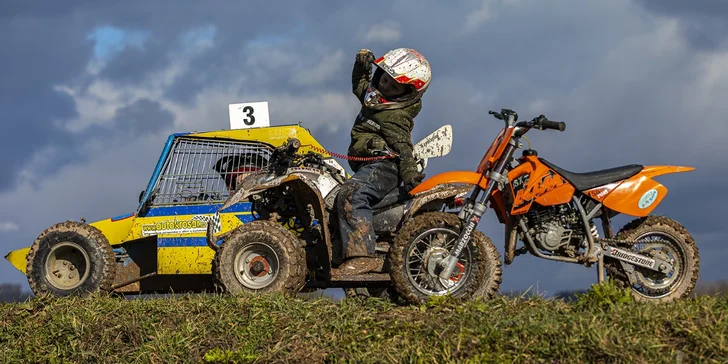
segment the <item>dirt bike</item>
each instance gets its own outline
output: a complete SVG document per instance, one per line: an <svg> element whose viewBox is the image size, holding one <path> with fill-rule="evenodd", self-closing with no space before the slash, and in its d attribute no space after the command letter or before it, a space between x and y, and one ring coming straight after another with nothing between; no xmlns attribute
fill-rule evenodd
<svg viewBox="0 0 728 364"><path fill-rule="evenodd" d="M339 171L326 164L322 154L314 150L302 153L303 145L294 137L274 151L266 169L256 171L244 170L236 178L236 189L217 211L212 219L219 219L219 214L227 208L247 199L252 203L255 220L220 235L213 235L215 224L208 224L207 243L216 253L211 267L217 284L226 291L235 294L246 292L282 292L292 294L309 289L336 287L344 288L348 295L371 295L395 298L389 272L397 265L387 257L393 240L402 226L413 217L430 212L456 208L456 202L470 190L470 186L433 186L415 196L409 195L403 186L396 187L372 207L374 231L377 237L376 253L385 260L380 270L360 275L336 276L331 274L332 268L341 256L336 219L329 216L334 212L335 199L344 180ZM451 278L443 279L448 289L463 297L470 297L481 289L487 271L482 267L498 258L491 254L497 251L490 241L480 240L467 259L458 264L459 271ZM451 127L446 125L414 145L413 153L422 171L426 167L428 159L448 154L451 147ZM383 152L369 159L388 158L393 155ZM457 224L457 217L452 213L447 220Z"/></svg>
<svg viewBox="0 0 728 364"><path fill-rule="evenodd" d="M464 226L463 230L450 232L450 239L457 242L425 266L429 278L450 276L457 267L458 260L477 232L476 227L489 205L505 228L505 265L511 264L515 256L528 253L544 259L580 264L590 267L597 262L599 284L603 283L606 275L630 290L637 301L664 302L686 297L693 289L699 274L699 253L694 240L688 230L675 220L662 216L649 215L666 196L667 189L652 178L665 174L692 171L693 167L663 165L647 166L635 164L586 173L575 173L559 167L539 156L525 136L532 129L565 131L566 123L548 120L543 114L528 121L519 121L516 111L502 108L501 112L488 111L496 118L504 121L505 126L496 137L478 165L476 172L456 171L432 176L410 192L415 195L440 184L464 184L474 187L457 214ZM417 228L405 226L397 238L403 257L411 257L416 246L424 246L420 237L435 227L418 221L427 219L423 214L407 224ZM418 261L395 272L394 285L399 294L411 294L427 283L427 279L417 280L409 274L412 268L423 267ZM637 216L614 236L610 219L619 214ZM520 138L526 139L529 145L516 160L513 155L521 147ZM605 237L600 237L594 221L600 219ZM516 250L518 240L525 244Z"/></svg>

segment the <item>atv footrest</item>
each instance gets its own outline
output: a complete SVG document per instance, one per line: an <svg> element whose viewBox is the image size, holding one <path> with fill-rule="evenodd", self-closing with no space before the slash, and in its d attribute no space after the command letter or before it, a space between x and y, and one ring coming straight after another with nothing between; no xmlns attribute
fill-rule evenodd
<svg viewBox="0 0 728 364"><path fill-rule="evenodd" d="M354 275L350 275L332 276L331 279L332 282L360 281L366 281L370 282L375 281L390 281L390 275L387 273L368 273L366 274Z"/></svg>

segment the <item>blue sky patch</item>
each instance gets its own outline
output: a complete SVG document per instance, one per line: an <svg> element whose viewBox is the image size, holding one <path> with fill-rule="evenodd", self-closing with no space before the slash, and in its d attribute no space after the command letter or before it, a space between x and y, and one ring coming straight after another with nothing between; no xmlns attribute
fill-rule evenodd
<svg viewBox="0 0 728 364"><path fill-rule="evenodd" d="M112 26L103 26L96 28L87 35L87 40L92 40L95 42L94 51L94 56L105 61L122 51L128 46L134 46L142 49L145 42L149 36L149 32L144 31L123 29Z"/></svg>

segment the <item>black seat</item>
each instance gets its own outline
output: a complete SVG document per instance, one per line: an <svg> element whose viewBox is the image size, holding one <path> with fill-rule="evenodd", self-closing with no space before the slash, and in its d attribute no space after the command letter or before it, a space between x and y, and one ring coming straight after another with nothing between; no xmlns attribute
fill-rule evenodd
<svg viewBox="0 0 728 364"><path fill-rule="evenodd" d="M372 206L373 210L384 208L405 201L411 197L407 191L404 186L398 186L393 189L384 196L379 202Z"/></svg>
<svg viewBox="0 0 728 364"><path fill-rule="evenodd" d="M643 169L643 165L635 164L621 166L608 169L584 173L576 173L565 170L553 164L542 158L538 158L542 163L555 171L572 184L577 190L582 191L603 185L629 178L637 174Z"/></svg>

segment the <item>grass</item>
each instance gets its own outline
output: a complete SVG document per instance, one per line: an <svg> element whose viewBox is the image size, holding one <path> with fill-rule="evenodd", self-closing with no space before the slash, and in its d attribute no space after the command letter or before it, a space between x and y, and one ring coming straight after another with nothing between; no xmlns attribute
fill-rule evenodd
<svg viewBox="0 0 728 364"><path fill-rule="evenodd" d="M377 299L332 301L328 299L287 298L279 296L235 297L224 295L187 295L154 299L126 300L103 295L58 299L37 297L28 302L0 305L0 357L6 362L146 362L150 363L187 362L247 363L258 362L437 362L586 362L671 363L682 362L725 363L728 358L728 297L702 296L662 305L634 303L628 295L612 286L593 288L572 303L535 297L523 298L500 297L486 302L456 302L446 297L439 297L426 304L415 306L399 306Z"/></svg>

